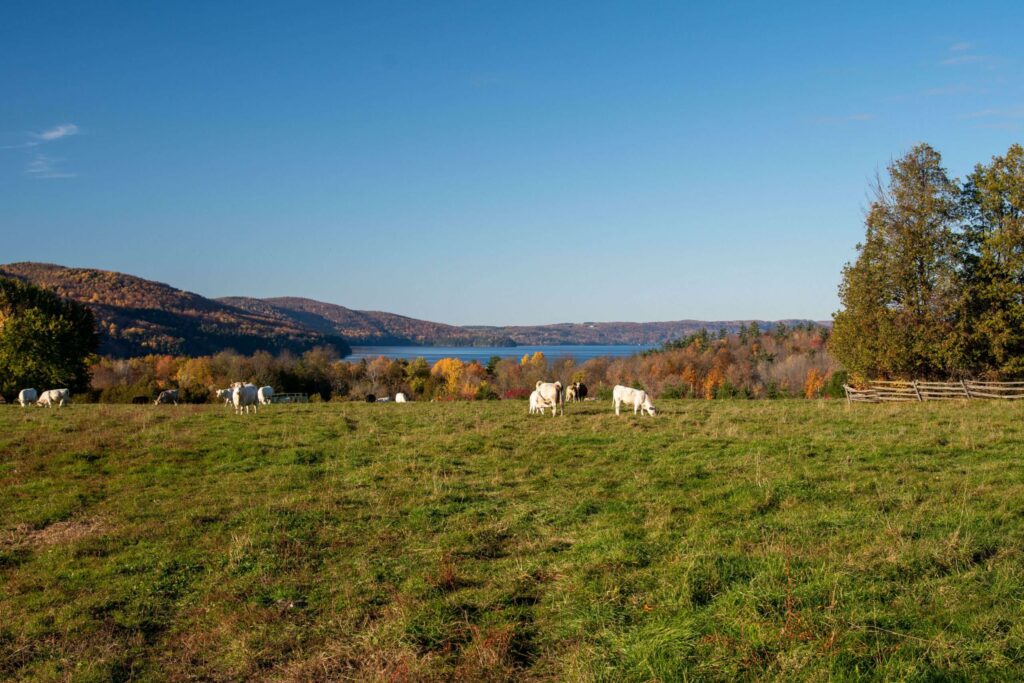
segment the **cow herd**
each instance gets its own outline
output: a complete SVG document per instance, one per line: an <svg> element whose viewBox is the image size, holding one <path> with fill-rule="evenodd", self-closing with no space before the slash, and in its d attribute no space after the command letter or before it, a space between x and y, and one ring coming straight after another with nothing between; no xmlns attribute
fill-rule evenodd
<svg viewBox="0 0 1024 683"><path fill-rule="evenodd" d="M274 389L269 386L258 387L253 383L234 382L229 389L216 390L216 396L226 404L233 406L236 414L249 413L251 408L252 413L256 413L259 405L270 405L273 401Z"/></svg>
<svg viewBox="0 0 1024 683"><path fill-rule="evenodd" d="M529 414L545 414L549 408L554 416L560 411L564 415L565 402L578 402L586 399L588 391L584 384L577 382L564 387L560 381L550 382L538 381L534 390L529 397ZM233 407L236 414L256 413L259 405L267 406L273 402L274 389L269 386L258 387L251 383L235 382L229 388L216 391L216 398ZM632 406L634 414L655 416L656 409L648 394L642 390L618 385L613 388L612 397L615 414L620 415L621 405ZM42 407L63 406L68 404L70 397L69 390L65 388L43 391L40 395L33 387L19 391L18 401L22 408L32 403ZM153 405L178 404L179 394L177 389L160 391ZM396 403L408 402L404 393L397 393L394 399ZM381 400L369 394L366 399L370 402L390 401L389 397Z"/></svg>
<svg viewBox="0 0 1024 683"><path fill-rule="evenodd" d="M42 407L66 406L70 398L70 391L66 388L46 390L39 394L35 388L27 388L20 391L18 397L18 404L24 407L32 403Z"/></svg>
<svg viewBox="0 0 1024 683"><path fill-rule="evenodd" d="M554 417L559 409L564 416L564 403L569 402L579 402L587 397L587 387L581 383L571 383L564 389L560 381L550 382L538 381L529 398L528 414L546 414L546 410L550 408ZM653 417L656 413L656 409L648 394L643 390L616 385L612 393L613 406L616 415L620 415L620 405L633 406L633 413L647 414Z"/></svg>

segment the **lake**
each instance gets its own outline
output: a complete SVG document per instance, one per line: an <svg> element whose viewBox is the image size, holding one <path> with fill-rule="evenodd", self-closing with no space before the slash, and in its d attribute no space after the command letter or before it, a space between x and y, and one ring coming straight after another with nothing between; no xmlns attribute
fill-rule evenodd
<svg viewBox="0 0 1024 683"><path fill-rule="evenodd" d="M626 357L657 347L650 345L523 345L512 347L465 347L443 346L352 346L352 354L345 357L346 362L379 357L413 359L421 356L431 363L445 357L456 357L464 361L478 361L485 365L492 355L504 358L520 358L525 354L532 354L540 350L548 360L571 357L580 363L592 358L605 356L616 357Z"/></svg>

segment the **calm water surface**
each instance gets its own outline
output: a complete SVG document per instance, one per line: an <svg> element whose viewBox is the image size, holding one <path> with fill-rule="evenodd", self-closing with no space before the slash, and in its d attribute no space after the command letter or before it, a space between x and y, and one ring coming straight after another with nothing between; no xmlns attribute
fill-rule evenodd
<svg viewBox="0 0 1024 683"><path fill-rule="evenodd" d="M379 357L413 359L421 356L431 363L446 357L457 357L466 362L475 360L485 364L492 355L504 358L520 358L525 354L532 354L539 350L550 360L566 357L571 357L580 362L593 358L602 356L621 357L630 356L655 347L650 345L524 345L512 347L389 346L353 346L351 355L346 357L347 362Z"/></svg>

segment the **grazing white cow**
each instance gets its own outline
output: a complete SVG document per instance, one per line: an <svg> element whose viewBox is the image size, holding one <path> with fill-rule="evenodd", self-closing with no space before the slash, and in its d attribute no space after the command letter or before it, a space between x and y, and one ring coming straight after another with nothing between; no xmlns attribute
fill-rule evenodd
<svg viewBox="0 0 1024 683"><path fill-rule="evenodd" d="M535 390L530 394L529 401L529 414L545 414L546 408L551 407L554 413L555 407L556 406L543 400L537 390Z"/></svg>
<svg viewBox="0 0 1024 683"><path fill-rule="evenodd" d="M55 404L59 407L67 406L70 396L68 388L61 388L44 391L37 400L37 405L49 408Z"/></svg>
<svg viewBox="0 0 1024 683"><path fill-rule="evenodd" d="M272 387L268 386L263 386L258 389L258 400L260 405L271 405L274 392Z"/></svg>
<svg viewBox="0 0 1024 683"><path fill-rule="evenodd" d="M21 407L24 407L31 403L35 402L38 398L38 392L33 388L27 388L20 391L18 397L18 401Z"/></svg>
<svg viewBox="0 0 1024 683"><path fill-rule="evenodd" d="M616 415L620 415L620 404L632 405L634 414L639 410L642 416L645 411L651 416L656 415L656 409L645 391L619 385L613 388L613 403Z"/></svg>
<svg viewBox="0 0 1024 683"><path fill-rule="evenodd" d="M386 396L382 397L376 398L376 402L383 403L391 402L391 398Z"/></svg>
<svg viewBox="0 0 1024 683"><path fill-rule="evenodd" d="M564 414L564 406L562 388L562 383L557 381L552 383L548 382L538 381L535 389L538 395L538 404L544 407L551 406L553 411L551 415L555 416L558 411L558 407L561 405L563 416Z"/></svg>
<svg viewBox="0 0 1024 683"><path fill-rule="evenodd" d="M401 392L400 392L396 394L395 398L395 402L398 403L406 403L407 399L405 394Z"/></svg>
<svg viewBox="0 0 1024 683"><path fill-rule="evenodd" d="M258 389L254 384L237 382L232 385L232 402L236 414L240 414L244 411L247 415L251 406L254 413L258 412L257 408L258 400Z"/></svg>
<svg viewBox="0 0 1024 683"><path fill-rule="evenodd" d="M231 387L226 389L221 389L216 391L216 395L217 399L221 400L227 405L232 405L232 391Z"/></svg>
<svg viewBox="0 0 1024 683"><path fill-rule="evenodd" d="M167 390L161 391L154 403L154 405L172 404L177 405L178 401L178 390L174 389L175 390Z"/></svg>

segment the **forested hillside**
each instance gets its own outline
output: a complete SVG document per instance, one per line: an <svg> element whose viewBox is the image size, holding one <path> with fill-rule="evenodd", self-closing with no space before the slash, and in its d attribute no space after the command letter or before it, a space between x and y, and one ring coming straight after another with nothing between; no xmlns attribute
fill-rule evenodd
<svg viewBox="0 0 1024 683"><path fill-rule="evenodd" d="M160 283L117 272L35 263L15 263L0 266L0 276L27 282L53 291L63 297L86 304L95 313L100 339L99 354L117 357L128 357L156 353L191 355L205 355L228 349L247 354L262 350L274 352L286 350L299 352L321 345L333 346L339 353L347 353L349 346L337 335L312 330L272 311L258 312L247 311Z"/></svg>

